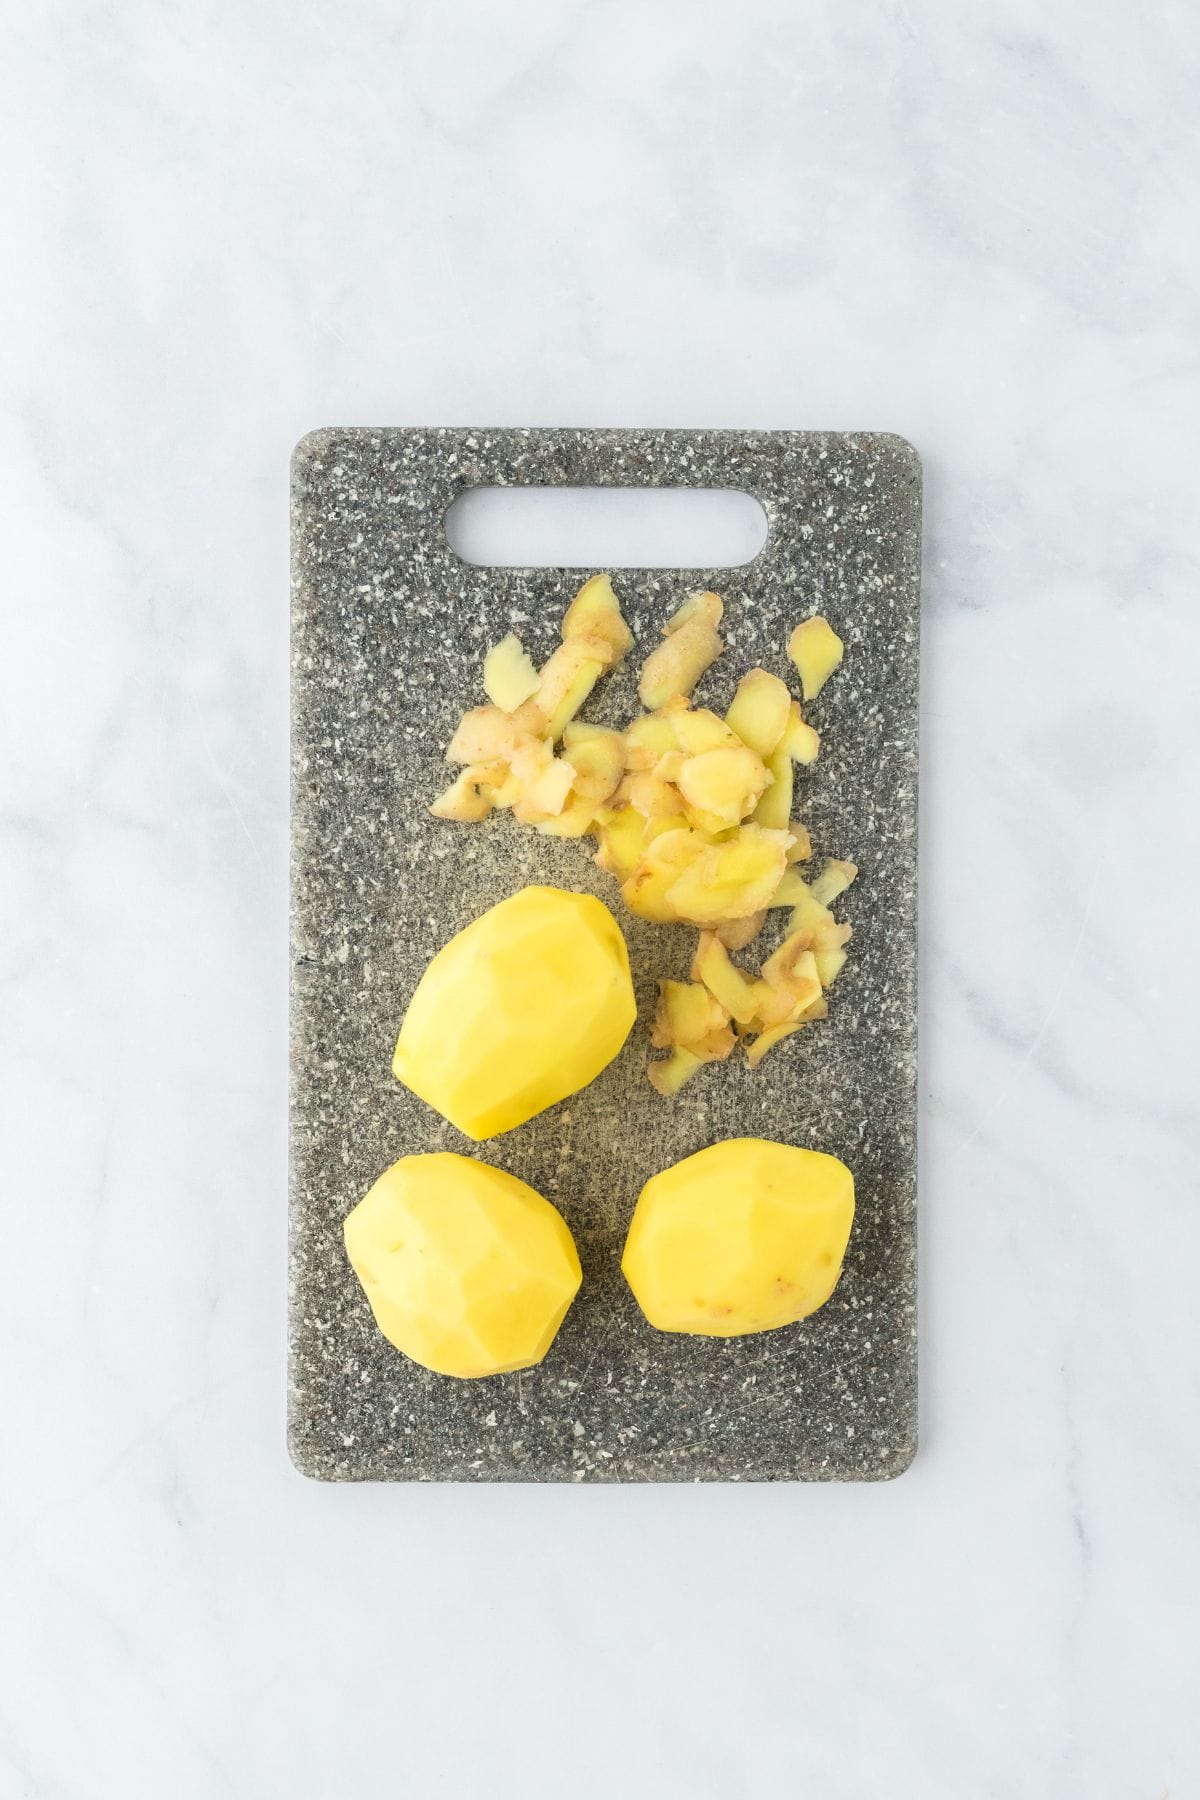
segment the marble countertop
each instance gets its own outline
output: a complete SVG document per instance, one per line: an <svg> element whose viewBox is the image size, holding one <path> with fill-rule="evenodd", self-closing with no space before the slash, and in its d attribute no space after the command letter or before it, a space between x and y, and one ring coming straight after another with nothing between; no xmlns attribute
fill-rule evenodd
<svg viewBox="0 0 1200 1800"><path fill-rule="evenodd" d="M1184 6L931 0L549 5L99 3L50 0L0 23L3 244L0 437L8 573L0 686L3 1266L0 1318L0 1797L207 1800L215 1796L727 1796L801 1787L828 1800L1183 1800L1200 1792L1197 1098L1197 937L1183 926L1200 870L1194 799L1200 641L1195 533L1200 25ZM880 1488L322 1488L295 1475L283 1448L287 457L309 427L354 422L879 428L904 433L924 454L927 508L923 711L922 1450L908 1474Z"/></svg>

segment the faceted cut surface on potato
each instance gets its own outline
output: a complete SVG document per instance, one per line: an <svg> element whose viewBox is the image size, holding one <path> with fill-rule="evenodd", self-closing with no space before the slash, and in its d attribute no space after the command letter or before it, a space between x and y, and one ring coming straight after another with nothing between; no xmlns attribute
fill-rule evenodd
<svg viewBox="0 0 1200 1800"><path fill-rule="evenodd" d="M529 1367L543 1359L581 1282L581 1269L573 1238L562 1216L538 1192L507 1173L455 1153L406 1156L386 1171L348 1216L343 1227L347 1252L383 1335L409 1358L440 1374L470 1379Z"/></svg>
<svg viewBox="0 0 1200 1800"><path fill-rule="evenodd" d="M622 1269L648 1322L663 1331L727 1337L774 1329L801 1320L826 1302L837 1285L854 1215L854 1185L850 1169L831 1155L754 1138L724 1140L675 1164L647 1182L635 1208L622 1259Z"/></svg>
<svg viewBox="0 0 1200 1800"><path fill-rule="evenodd" d="M596 897L533 885L491 908L447 943L429 965L414 994L400 1030L392 1065L396 1077L467 1135L477 1141L509 1130L587 1085L617 1055L634 1023L636 1008L624 938L610 910Z"/></svg>

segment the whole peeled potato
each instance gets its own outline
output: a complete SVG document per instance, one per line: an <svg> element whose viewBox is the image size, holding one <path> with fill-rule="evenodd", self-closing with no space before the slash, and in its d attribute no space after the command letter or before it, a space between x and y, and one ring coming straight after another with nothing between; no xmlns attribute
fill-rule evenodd
<svg viewBox="0 0 1200 1800"><path fill-rule="evenodd" d="M723 1140L669 1167L646 1184L637 1203L625 1245L621 1267L647 1320L662 1331L729 1337L779 1328L808 1316L826 1302L837 1285L854 1215L854 1183L850 1170L835 1156L755 1138Z"/></svg>
<svg viewBox="0 0 1200 1800"><path fill-rule="evenodd" d="M408 1357L435 1372L465 1380L534 1366L545 1356L580 1285L581 1269L573 1238L562 1216L542 1195L507 1172L450 1152L406 1156L386 1170L344 1221L346 1251L384 1336Z"/></svg>
<svg viewBox="0 0 1200 1800"><path fill-rule="evenodd" d="M636 1019L636 1007L624 937L610 910L593 896L533 885L489 909L447 943L430 964L415 991L402 1024L392 1063L396 1077L473 1140L482 1140L512 1129L590 1083L620 1051Z"/></svg>

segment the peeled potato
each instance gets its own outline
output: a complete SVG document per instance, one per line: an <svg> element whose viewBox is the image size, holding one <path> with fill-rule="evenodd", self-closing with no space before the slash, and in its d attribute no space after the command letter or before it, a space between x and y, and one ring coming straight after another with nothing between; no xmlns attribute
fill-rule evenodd
<svg viewBox="0 0 1200 1800"><path fill-rule="evenodd" d="M754 1138L724 1140L685 1159L649 1180L638 1199L622 1257L622 1270L648 1322L659 1330L727 1338L779 1328L808 1316L828 1300L838 1282L854 1216L854 1183L850 1170L834 1156Z"/></svg>
<svg viewBox="0 0 1200 1800"><path fill-rule="evenodd" d="M581 1269L573 1238L562 1217L544 1197L510 1174L459 1154L437 1153L404 1157L387 1170L344 1220L346 1251L384 1337L412 1360L437 1373L462 1379L478 1378L533 1366L544 1358L581 1283Z"/></svg>
<svg viewBox="0 0 1200 1800"><path fill-rule="evenodd" d="M480 1140L508 1131L588 1084L618 1053L635 1021L636 1008L624 939L611 913L597 898L547 887L528 887L488 910L445 945L428 967L411 1000L400 1031L392 1066L396 1077L470 1138Z"/></svg>

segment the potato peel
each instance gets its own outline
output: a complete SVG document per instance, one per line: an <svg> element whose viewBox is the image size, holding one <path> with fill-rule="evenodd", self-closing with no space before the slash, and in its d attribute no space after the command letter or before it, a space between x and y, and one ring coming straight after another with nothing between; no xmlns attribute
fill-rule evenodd
<svg viewBox="0 0 1200 1800"><path fill-rule="evenodd" d="M639 674L639 695L646 710L620 732L577 717L599 680L627 657L634 641L607 573L586 581L564 614L560 643L538 671L513 632L489 649L483 668L488 703L464 712L445 754L459 773L429 808L440 819L475 823L502 809L546 836L597 839L594 861L618 882L629 910L652 922L700 927L690 982L663 981L650 1039L670 1055L649 1065L650 1081L661 1094L675 1094L708 1063L727 1059L740 1041L754 1069L775 1045L828 1013L826 993L845 965L850 931L829 909L858 876L854 863L829 858L809 881L798 870L813 855L809 830L792 816L797 768L814 764L821 741L780 677L759 666L742 677L726 718L690 701L699 679L723 652L721 598L707 591L689 595L670 618ZM787 643L807 700L814 698L841 660L842 644L826 620L803 620ZM784 940L755 972L732 961L758 938L772 909L790 909Z"/></svg>

